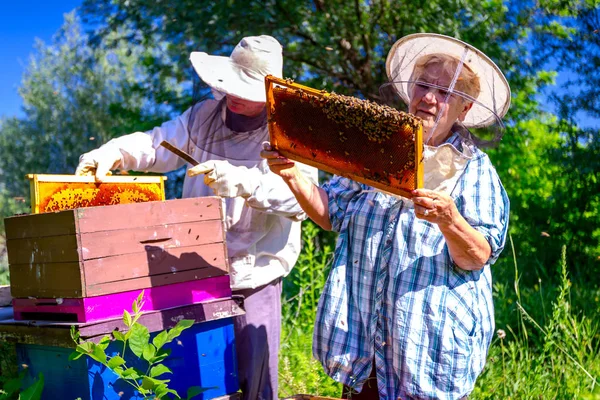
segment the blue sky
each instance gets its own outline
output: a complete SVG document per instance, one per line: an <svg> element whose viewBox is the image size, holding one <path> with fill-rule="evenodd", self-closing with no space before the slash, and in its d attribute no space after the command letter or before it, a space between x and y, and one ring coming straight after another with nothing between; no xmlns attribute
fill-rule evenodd
<svg viewBox="0 0 600 400"><path fill-rule="evenodd" d="M38 38L49 43L53 35L63 23L63 14L68 12L81 5L82 0L4 0L2 4L0 14L0 116L10 116L19 115L22 102L17 92L17 88L20 83L22 74L28 62L29 56L33 51L34 38Z"/></svg>

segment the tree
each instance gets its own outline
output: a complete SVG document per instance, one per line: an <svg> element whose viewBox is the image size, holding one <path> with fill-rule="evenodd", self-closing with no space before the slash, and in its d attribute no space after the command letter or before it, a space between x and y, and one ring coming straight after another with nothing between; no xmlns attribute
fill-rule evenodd
<svg viewBox="0 0 600 400"><path fill-rule="evenodd" d="M21 118L6 118L0 121L0 208L3 217L28 211L29 185L25 176L29 173L73 173L78 162L79 155L100 145L115 136L139 130L149 129L172 115L173 106L143 94L148 86L160 93L175 93L181 97L182 89L171 81L161 82L158 88L141 67L141 60L154 50L134 46L122 39L114 39L120 32L108 36L111 46L100 43L91 48L75 13L66 14L64 24L54 37L51 46L38 41L20 86L20 94L23 99L25 116ZM0 253L1 260L4 253L3 249Z"/></svg>
<svg viewBox="0 0 600 400"><path fill-rule="evenodd" d="M562 136L550 132L546 127L557 127L556 119L541 112L536 96L540 89L553 83L553 75L542 70L543 64L527 62L531 56L527 41L531 26L543 22L536 12L522 10L523 1L512 2L463 0L458 2L445 1L396 3L386 0L365 1L317 0L310 2L295 0L238 1L234 0L214 2L200 6L192 0L169 1L129 0L86 0L83 9L84 18L98 27L96 37L105 38L117 29L142 33L128 39L145 46L145 38L156 35L169 44L165 49L170 63L158 62L149 63L148 73L156 79L172 76L183 83L187 78L183 72L190 67L186 56L194 49L227 55L243 35L268 33L279 39L284 47L284 75L311 86L380 101L378 88L386 81L385 60L388 51L396 40L405 35L416 32L433 32L447 34L469 42L489 55L506 74L513 92L512 107L506 119L507 128L502 146L490 152L513 201L511 232L515 235L519 253L536 262L547 262L546 257L536 259L528 256L543 254L547 237L540 234L547 231L548 199L555 198L559 180L553 175L562 172L552 157L563 142ZM530 151L533 143L537 146L535 152ZM530 174L534 166L538 175ZM552 258L558 260L558 254L550 254ZM528 10L538 8L533 4Z"/></svg>

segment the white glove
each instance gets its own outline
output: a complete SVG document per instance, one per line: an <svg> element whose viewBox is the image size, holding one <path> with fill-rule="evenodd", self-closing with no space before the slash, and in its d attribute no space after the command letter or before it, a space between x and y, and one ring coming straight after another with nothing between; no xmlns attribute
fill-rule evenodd
<svg viewBox="0 0 600 400"><path fill-rule="evenodd" d="M217 196L224 197L242 197L247 198L252 195L256 186L251 172L248 168L241 166L234 166L225 160L214 160L205 162L187 170L188 176L192 177L201 174L205 174L204 179L204 183L212 189Z"/></svg>
<svg viewBox="0 0 600 400"><path fill-rule="evenodd" d="M122 160L122 155L119 149L114 146L106 146L106 145L91 151L80 156L79 162L75 174L78 175L95 175L97 181L101 181L103 177L110 175L110 170L116 169Z"/></svg>

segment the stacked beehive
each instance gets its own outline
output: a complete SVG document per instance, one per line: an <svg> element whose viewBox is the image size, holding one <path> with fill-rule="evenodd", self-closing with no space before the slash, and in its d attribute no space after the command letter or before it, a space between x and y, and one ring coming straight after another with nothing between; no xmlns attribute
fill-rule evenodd
<svg viewBox="0 0 600 400"><path fill-rule="evenodd" d="M14 320L0 325L0 335L17 342L18 362L27 365L31 378L41 372L47 377L43 398L121 398L130 389L120 384L116 376L91 359L68 361L74 345L68 334L70 325L76 324L83 339L95 341L114 330L123 328L121 318L124 310L129 310L133 301L143 292L145 321L151 332L158 332L171 327L183 318L196 320L196 324L183 332L166 363L172 371L170 387L185 394L188 386L213 387L200 397L207 399L234 393L238 390L232 317L243 312L231 298L220 198L203 198L145 202L73 209L56 212L16 216L5 220L14 314ZM116 354L121 350L109 346L107 354Z"/></svg>

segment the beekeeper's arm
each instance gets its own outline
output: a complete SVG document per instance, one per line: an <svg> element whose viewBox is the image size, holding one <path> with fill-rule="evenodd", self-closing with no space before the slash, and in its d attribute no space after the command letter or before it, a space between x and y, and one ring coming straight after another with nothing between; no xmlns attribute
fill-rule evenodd
<svg viewBox="0 0 600 400"><path fill-rule="evenodd" d="M204 182L214 191L215 195L223 197L243 197L248 205L253 208L268 213L272 213L295 220L302 220L307 217L292 192L282 179L271 171L266 160L261 160L257 166L250 168L243 166L235 166L225 160L212 160L188 169L188 176L194 176L204 173ZM317 169L303 164L297 163L298 168L316 185L318 180Z"/></svg>
<svg viewBox="0 0 600 400"><path fill-rule="evenodd" d="M177 156L161 146L161 141L166 140L175 146L189 151L189 135L187 129L187 123L190 110L188 110L173 120L164 123L148 132L137 132L117 138L111 140L99 148L91 151L80 156L80 161L76 171L76 175L96 175L96 180L100 181L112 170L119 169L141 171L168 172L183 166L185 162Z"/></svg>

